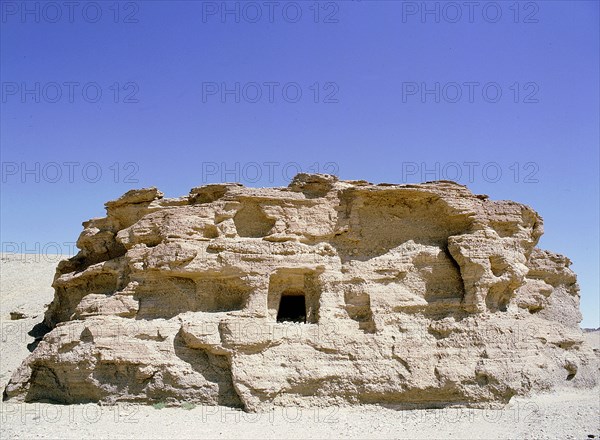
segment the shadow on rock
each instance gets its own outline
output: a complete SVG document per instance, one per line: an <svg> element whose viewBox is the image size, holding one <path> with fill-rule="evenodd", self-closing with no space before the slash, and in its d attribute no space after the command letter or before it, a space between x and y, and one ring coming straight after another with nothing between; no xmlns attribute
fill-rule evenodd
<svg viewBox="0 0 600 440"><path fill-rule="evenodd" d="M47 326L44 322L40 322L33 327L27 334L35 338L35 340L27 345L29 352L33 352L45 335L51 331L51 328Z"/></svg>

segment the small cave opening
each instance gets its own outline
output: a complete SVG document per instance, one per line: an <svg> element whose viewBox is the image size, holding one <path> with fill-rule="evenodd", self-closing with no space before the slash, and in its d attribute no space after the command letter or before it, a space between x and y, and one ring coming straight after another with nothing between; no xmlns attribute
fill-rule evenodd
<svg viewBox="0 0 600 440"><path fill-rule="evenodd" d="M319 272L302 268L279 268L270 275L267 299L267 312L271 322L290 322L314 324L319 323L319 310L322 287L319 277Z"/></svg>
<svg viewBox="0 0 600 440"><path fill-rule="evenodd" d="M295 295L282 295L281 298L277 314L277 322L287 322L306 323L306 315L307 315L305 294L297 294Z"/></svg>
<svg viewBox="0 0 600 440"><path fill-rule="evenodd" d="M574 379L577 373L577 367L574 363L568 362L565 366L564 368L566 369L568 374L566 378L567 381L570 381Z"/></svg>

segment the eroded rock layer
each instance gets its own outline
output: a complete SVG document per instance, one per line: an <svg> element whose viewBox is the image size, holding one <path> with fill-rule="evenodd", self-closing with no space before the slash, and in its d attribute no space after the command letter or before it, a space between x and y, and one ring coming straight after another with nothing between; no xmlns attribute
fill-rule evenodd
<svg viewBox="0 0 600 440"><path fill-rule="evenodd" d="M322 405L373 403L423 407L504 403L514 395L563 386L593 386L598 374L598 359L580 332L579 290L568 258L535 247L543 231L541 217L529 207L511 201L492 201L455 183L444 181L412 185L374 185L364 181L339 181L335 176L299 174L287 188L247 188L237 184L214 184L193 189L187 197L167 199L155 188L131 191L106 205L107 217L88 220L78 241L79 255L59 264L54 282L55 297L45 316L45 324L52 329L13 376L3 398L67 403L116 401L219 404L259 410L276 405Z"/></svg>

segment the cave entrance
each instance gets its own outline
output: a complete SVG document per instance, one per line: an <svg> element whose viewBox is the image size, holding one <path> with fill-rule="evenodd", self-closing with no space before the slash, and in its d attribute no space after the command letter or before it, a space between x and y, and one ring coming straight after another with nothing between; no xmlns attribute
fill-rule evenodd
<svg viewBox="0 0 600 440"><path fill-rule="evenodd" d="M277 322L287 322L306 323L306 315L307 315L305 294L295 294L293 295L282 295L281 297L277 315Z"/></svg>
<svg viewBox="0 0 600 440"><path fill-rule="evenodd" d="M311 324L317 324L319 320L319 307L322 288L319 279L320 271L303 268L278 268L270 275L267 299L267 313L271 322L291 322Z"/></svg>

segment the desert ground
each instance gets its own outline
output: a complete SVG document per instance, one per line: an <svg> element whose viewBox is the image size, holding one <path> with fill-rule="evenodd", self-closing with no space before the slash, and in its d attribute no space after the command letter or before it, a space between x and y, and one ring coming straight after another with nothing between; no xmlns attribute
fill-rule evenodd
<svg viewBox="0 0 600 440"><path fill-rule="evenodd" d="M79 405L21 404L8 401L1 404L0 438L172 438L428 438L546 438L579 439L600 437L600 389L576 390L567 388L550 393L512 399L504 408L486 410L457 408L403 411L377 406L310 408L279 408L267 413L252 414L226 407L184 406L177 408L131 405L104 406L92 404ZM36 339L28 333L42 320L45 308L54 295L51 285L56 265L63 255L44 255L1 254L0 259L0 320L1 324L0 359L0 388L4 389L12 374L29 352L28 346ZM600 351L600 331L586 332L587 340Z"/></svg>

